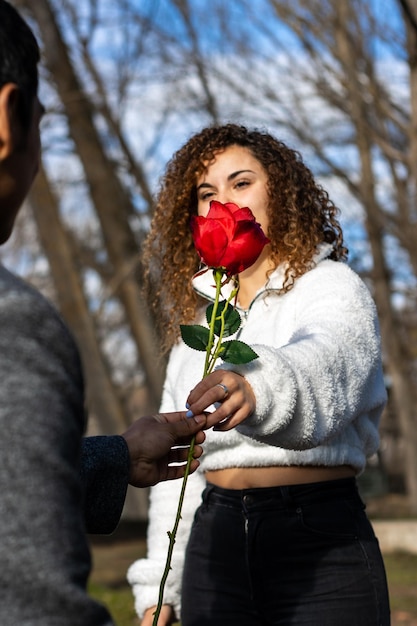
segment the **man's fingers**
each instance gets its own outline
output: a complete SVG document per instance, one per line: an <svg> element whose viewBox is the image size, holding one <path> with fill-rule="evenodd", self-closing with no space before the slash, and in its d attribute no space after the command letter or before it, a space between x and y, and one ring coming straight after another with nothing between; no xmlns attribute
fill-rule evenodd
<svg viewBox="0 0 417 626"><path fill-rule="evenodd" d="M182 478L184 476L186 468L186 464L181 465L173 466L168 466L167 471L166 480L170 480ZM197 469L199 465L199 460L193 459L190 465L190 473L193 473Z"/></svg>
<svg viewBox="0 0 417 626"><path fill-rule="evenodd" d="M172 435L178 443L187 443L190 441L190 437L194 435L196 436L196 440L199 444L206 438L202 430L207 425L207 418L205 414L200 414L190 418L184 418L178 422L169 424L169 428Z"/></svg>
<svg viewBox="0 0 417 626"><path fill-rule="evenodd" d="M185 411L178 411L180 412L164 413L157 413L152 415L152 418L160 423L170 424L181 429L181 424L188 422L188 428L190 428L190 422L192 426L196 430L203 427L205 423L206 418L203 412L195 415L191 420L187 416Z"/></svg>
<svg viewBox="0 0 417 626"><path fill-rule="evenodd" d="M188 458L189 446L185 447L172 448L169 455L169 463L177 463L186 462ZM203 454L203 448L199 445L195 445L193 452L193 458L198 458Z"/></svg>

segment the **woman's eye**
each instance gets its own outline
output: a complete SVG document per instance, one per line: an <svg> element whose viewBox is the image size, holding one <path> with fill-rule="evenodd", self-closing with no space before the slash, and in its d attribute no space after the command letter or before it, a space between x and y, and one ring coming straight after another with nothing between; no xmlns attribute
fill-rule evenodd
<svg viewBox="0 0 417 626"><path fill-rule="evenodd" d="M237 182L236 181L235 187L238 188L242 188L247 186L251 183L250 182L246 180L242 180Z"/></svg>
<svg viewBox="0 0 417 626"><path fill-rule="evenodd" d="M213 192L209 191L211 192L205 192L200 195L200 200L203 201L204 201L210 198L214 195L214 192Z"/></svg>

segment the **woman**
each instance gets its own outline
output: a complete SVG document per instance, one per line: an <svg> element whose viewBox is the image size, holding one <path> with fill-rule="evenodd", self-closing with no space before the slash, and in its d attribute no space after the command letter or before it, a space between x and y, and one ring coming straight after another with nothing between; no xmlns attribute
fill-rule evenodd
<svg viewBox="0 0 417 626"><path fill-rule="evenodd" d="M179 532L158 626L165 626L180 618L182 626L328 625L373 626L390 624L388 594L382 557L354 481L378 446L378 422L386 400L382 374L378 325L374 304L363 282L344 264L347 254L335 206L296 153L269 134L230 124L206 129L190 139L170 161L161 187L146 252L150 303L154 308L165 349L171 349L161 411L179 410L186 400L191 416L215 403L219 425L208 432L200 468L189 480ZM210 271L192 280L199 266L189 226L191 215L207 215L211 199L250 208L270 240L254 265L240 274L237 306L244 321L237 335L260 356L247 365L222 364L201 382L204 354L193 350L179 340L179 323L204 322L204 309L214 296ZM152 490L149 518L148 557L133 564L128 572L143 626L151 625L167 550L167 530L172 529L181 485L159 485Z"/></svg>

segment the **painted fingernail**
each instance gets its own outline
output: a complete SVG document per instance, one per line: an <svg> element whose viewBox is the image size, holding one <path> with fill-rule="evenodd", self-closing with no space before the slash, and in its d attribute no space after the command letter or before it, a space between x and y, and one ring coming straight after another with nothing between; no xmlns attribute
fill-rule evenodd
<svg viewBox="0 0 417 626"><path fill-rule="evenodd" d="M190 405L187 401L185 405L188 410L190 407Z"/></svg>
<svg viewBox="0 0 417 626"><path fill-rule="evenodd" d="M194 416L194 415L192 411L190 410L189 409L186 413L186 417L189 418L195 417Z"/></svg>

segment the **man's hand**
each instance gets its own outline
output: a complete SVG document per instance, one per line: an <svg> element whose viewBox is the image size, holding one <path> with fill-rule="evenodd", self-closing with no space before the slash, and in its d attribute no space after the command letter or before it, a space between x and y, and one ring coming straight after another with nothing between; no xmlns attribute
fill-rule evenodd
<svg viewBox="0 0 417 626"><path fill-rule="evenodd" d="M205 415L198 415L187 419L184 412L175 412L143 417L134 422L123 435L128 447L130 456L130 484L136 487L144 487L151 486L161 481L183 477L191 439L195 435L196 439L190 471L195 471L199 464L197 460L202 454L201 444L206 437L202 430L206 425L207 419Z"/></svg>

